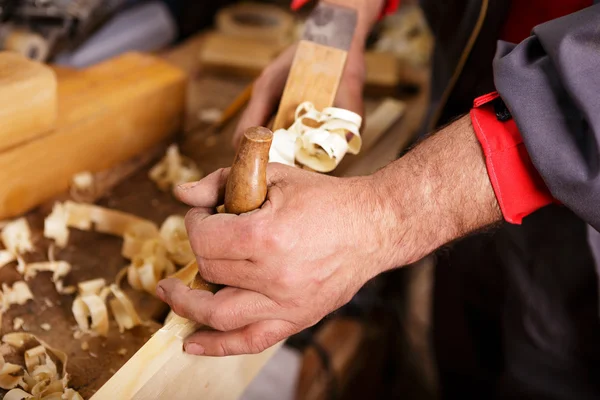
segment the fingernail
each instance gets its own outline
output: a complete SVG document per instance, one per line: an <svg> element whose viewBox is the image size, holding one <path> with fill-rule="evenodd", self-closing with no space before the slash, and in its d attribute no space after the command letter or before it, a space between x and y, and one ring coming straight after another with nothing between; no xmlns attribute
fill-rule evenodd
<svg viewBox="0 0 600 400"><path fill-rule="evenodd" d="M195 182L190 182L178 185L178 188L182 190L188 190L196 186L199 182L200 181L193 181Z"/></svg>
<svg viewBox="0 0 600 400"><path fill-rule="evenodd" d="M205 351L204 347L196 343L189 343L185 345L185 351L188 353L198 355L203 355Z"/></svg>
<svg viewBox="0 0 600 400"><path fill-rule="evenodd" d="M156 291L157 295L162 299L164 299L165 292L163 288L159 285L158 287L157 285Z"/></svg>

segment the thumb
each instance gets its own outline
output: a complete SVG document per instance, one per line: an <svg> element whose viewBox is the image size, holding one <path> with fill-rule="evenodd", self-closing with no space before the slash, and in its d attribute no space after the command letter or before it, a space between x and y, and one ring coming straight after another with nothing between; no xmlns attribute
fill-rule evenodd
<svg viewBox="0 0 600 400"><path fill-rule="evenodd" d="M224 200L225 189L230 168L221 168L198 181L186 183L178 186L174 188L174 195L183 202L193 207L198 207L202 208L213 209L219 205Z"/></svg>

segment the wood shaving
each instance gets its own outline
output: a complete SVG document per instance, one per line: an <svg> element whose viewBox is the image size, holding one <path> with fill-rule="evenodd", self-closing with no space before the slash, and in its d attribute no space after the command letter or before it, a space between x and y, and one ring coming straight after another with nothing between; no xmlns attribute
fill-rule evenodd
<svg viewBox="0 0 600 400"><path fill-rule="evenodd" d="M202 176L201 172L192 160L180 154L179 149L175 143L167 149L166 154L162 160L149 171L149 178L156 183L159 188L163 191L173 190L172 188L181 184L199 180Z"/></svg>
<svg viewBox="0 0 600 400"><path fill-rule="evenodd" d="M98 206L90 204L78 203L70 201L55 204L53 211L45 221L45 237L57 240L56 245L66 244L68 241L68 228L73 228L88 231L93 229L97 232L123 237L126 231L132 226L140 224L147 224L152 226L158 231L158 227L152 222L131 214Z"/></svg>
<svg viewBox="0 0 600 400"><path fill-rule="evenodd" d="M11 263L12 262L16 261L16 255L12 252L8 250L0 250L0 269L5 266Z"/></svg>
<svg viewBox="0 0 600 400"><path fill-rule="evenodd" d="M123 291L114 283L110 287L111 292L115 298L109 301L109 304L114 317L119 327L119 331L122 333L126 330L134 328L143 322L137 313L133 304Z"/></svg>
<svg viewBox="0 0 600 400"><path fill-rule="evenodd" d="M275 130L269 156L269 161L294 166L298 163L315 171L325 173L333 171L347 153L358 155L362 145L362 141L359 130L363 119L357 114L347 110L332 107L326 108L322 111L318 111L311 102L304 102L297 107L295 115L295 121L290 128Z"/></svg>
<svg viewBox="0 0 600 400"><path fill-rule="evenodd" d="M101 278L78 283L79 294L73 302L72 311L78 325L79 331L83 333L96 334L106 337L108 335L109 323L108 310L106 305L107 299L113 315L121 333L142 323L141 319L137 313L133 304L122 290L115 283L106 288L106 281ZM111 294L113 298L108 299Z"/></svg>
<svg viewBox="0 0 600 400"><path fill-rule="evenodd" d="M123 239L123 245L121 253L126 259L131 259L141 252L142 248L147 241L158 238L159 236L159 231L155 225L145 224L136 224L129 227L124 234Z"/></svg>
<svg viewBox="0 0 600 400"><path fill-rule="evenodd" d="M19 317L15 317L13 320L13 330L16 331L20 330L23 326L24 325L24 321L23 319Z"/></svg>
<svg viewBox="0 0 600 400"><path fill-rule="evenodd" d="M2 359L3 368L0 372L0 385L5 389L11 389L3 399L36 399L45 400L62 399L83 400L79 393L68 387L68 376L66 372L68 358L66 353L51 347L33 335L25 333L12 333L4 336L2 341L16 349L23 350L25 367L19 365L11 364L6 368L7 363ZM13 385L14 378L18 378L17 383ZM58 363L62 366L59 372Z"/></svg>
<svg viewBox="0 0 600 400"><path fill-rule="evenodd" d="M65 288L63 285L63 279L72 269L70 263L63 261L49 261L47 262L41 262L26 264L24 264L24 271L23 273L26 280L30 280L36 276L38 272L48 271L53 273L52 281L55 285L57 292L61 294L69 294L73 292L70 288Z"/></svg>
<svg viewBox="0 0 600 400"><path fill-rule="evenodd" d="M81 350L85 351L89 350L89 343L87 341L83 341L81 344Z"/></svg>
<svg viewBox="0 0 600 400"><path fill-rule="evenodd" d="M28 300L33 300L33 295L25 281L19 281L14 283L12 287L11 287L6 284L2 283L2 291L0 295L3 309L6 310L12 305L16 304L21 305L25 304Z"/></svg>
<svg viewBox="0 0 600 400"><path fill-rule="evenodd" d="M176 270L174 263L167 257L167 250L163 243L159 240L150 240L145 243L140 253L133 258L132 262L127 268L127 274L128 282L135 290L144 290L156 297L155 289L160 280L174 273Z"/></svg>
<svg viewBox="0 0 600 400"><path fill-rule="evenodd" d="M102 278L95 279L86 281L78 283L78 290L81 295L88 295L93 294L98 295L101 291L106 285L106 281Z"/></svg>
<svg viewBox="0 0 600 400"><path fill-rule="evenodd" d="M3 315L11 306L15 304L22 305L28 301L33 299L33 295L30 290L27 284L23 281L19 281L14 283L12 287L11 287L4 283L2 285L2 290L0 290L0 327L2 324L2 319Z"/></svg>
<svg viewBox="0 0 600 400"><path fill-rule="evenodd" d="M127 354L127 350L126 348L122 348L117 351L117 352L119 355L124 356Z"/></svg>
<svg viewBox="0 0 600 400"><path fill-rule="evenodd" d="M169 256L177 265L185 265L195 259L188 237L184 218L178 215L174 215L167 218L163 223L160 229L160 235L163 240Z"/></svg>
<svg viewBox="0 0 600 400"><path fill-rule="evenodd" d="M7 390L15 388L21 382L22 378L23 369L21 366L14 364L5 362L3 356L0 363L2 366L0 369L0 388Z"/></svg>
<svg viewBox="0 0 600 400"><path fill-rule="evenodd" d="M61 203L55 203L52 211L44 221L44 237L54 240L56 245L62 248L66 246L68 242L69 236L68 224L69 218L69 211L66 205Z"/></svg>
<svg viewBox="0 0 600 400"><path fill-rule="evenodd" d="M108 312L105 303L99 295L95 294L89 294L85 295L80 295L73 300L72 311L78 325L82 332L92 334L97 334L105 337L108 335L109 325Z"/></svg>
<svg viewBox="0 0 600 400"><path fill-rule="evenodd" d="M47 323L44 323L39 326L45 331L50 331L52 329L51 325Z"/></svg>
<svg viewBox="0 0 600 400"><path fill-rule="evenodd" d="M89 171L85 171L77 174L73 176L70 187L70 191L71 197L77 201L80 201L95 195L95 179L93 174Z"/></svg>
<svg viewBox="0 0 600 400"><path fill-rule="evenodd" d="M25 218L20 218L7 224L2 230L0 237L6 249L15 255L20 255L35 250L31 239L31 231L28 223Z"/></svg>

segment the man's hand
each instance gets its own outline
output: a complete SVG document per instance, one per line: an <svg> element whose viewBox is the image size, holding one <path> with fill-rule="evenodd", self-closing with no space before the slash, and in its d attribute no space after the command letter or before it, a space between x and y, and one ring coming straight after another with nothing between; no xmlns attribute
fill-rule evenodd
<svg viewBox="0 0 600 400"><path fill-rule="evenodd" d="M180 199L194 207L186 216L186 224L201 276L211 282L228 286L215 294L191 289L176 279L161 281L156 292L179 315L217 329L195 333L185 341L188 353L220 356L258 352L317 322L323 317L348 302L364 283L381 272L416 261L442 245L501 220L501 214L486 169L484 157L468 117L464 117L422 143L406 155L370 177L354 178L335 178L272 163L268 170L269 190L267 200L261 209L242 215L214 214L214 208L222 203L228 169L219 170L198 182L184 185L176 190Z"/></svg>
<svg viewBox="0 0 600 400"><path fill-rule="evenodd" d="M356 9L358 16L358 21L355 33L334 105L360 114L364 115L363 92L366 75L365 59L364 55L366 39L384 4L384 0L326 0L326 2ZM233 146L237 147L245 129L251 126L266 126L270 118L275 112L282 95L295 53L296 46L294 45L281 54L273 63L266 68L254 84L252 97L246 109L241 118L233 138Z"/></svg>
<svg viewBox="0 0 600 400"><path fill-rule="evenodd" d="M297 45L293 45L282 53L275 61L264 70L254 84L251 99L242 115L233 138L233 146L237 147L245 129L251 126L266 126L270 119L274 115L282 95L295 53ZM355 112L360 115L364 115L363 90L365 79L365 68L364 49L350 50L346 67L340 83L334 106Z"/></svg>
<svg viewBox="0 0 600 400"><path fill-rule="evenodd" d="M186 224L193 249L197 257L200 275L210 282L229 286L214 294L205 291L191 290L175 278L160 283L157 293L179 315L211 327L218 331L201 331L186 339L186 349L189 353L219 356L260 352L293 334L315 324L326 315L348 302L364 283L382 271L394 267L395 231L399 224L373 185L373 178L336 178L272 163L268 170L269 191L267 200L261 209L244 215L214 214L214 208L222 202L228 169L219 170L194 185L177 189L178 198L194 207L186 217Z"/></svg>

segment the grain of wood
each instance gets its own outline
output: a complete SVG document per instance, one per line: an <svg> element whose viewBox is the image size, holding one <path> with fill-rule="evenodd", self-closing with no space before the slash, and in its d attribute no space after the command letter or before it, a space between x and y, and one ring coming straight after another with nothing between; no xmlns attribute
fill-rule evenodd
<svg viewBox="0 0 600 400"><path fill-rule="evenodd" d="M47 133L55 126L57 115L57 96L56 91L57 85L55 73L49 68L39 63L33 62L18 54L10 52L0 52L0 152Z"/></svg>

